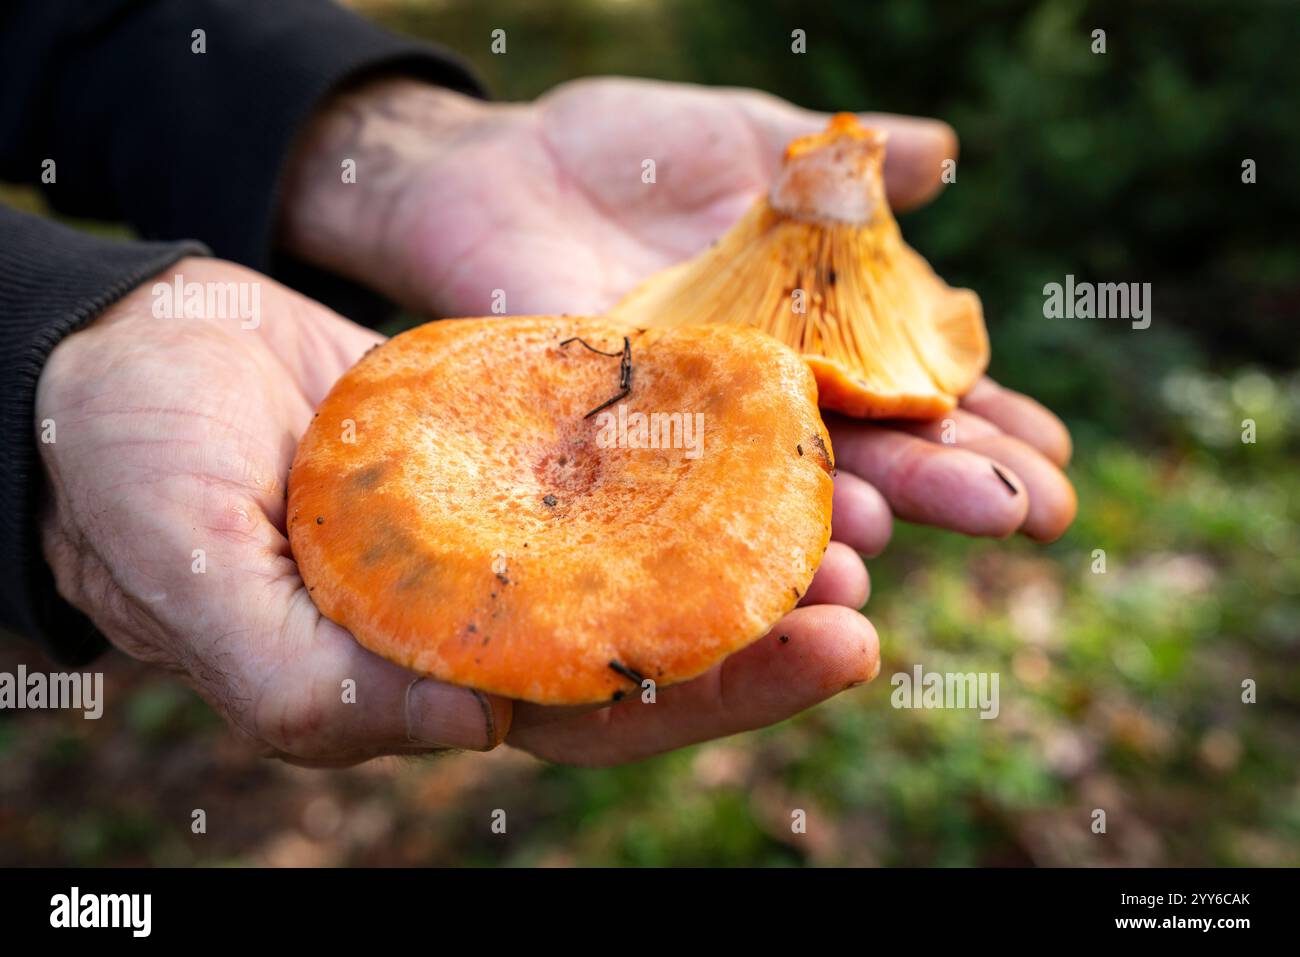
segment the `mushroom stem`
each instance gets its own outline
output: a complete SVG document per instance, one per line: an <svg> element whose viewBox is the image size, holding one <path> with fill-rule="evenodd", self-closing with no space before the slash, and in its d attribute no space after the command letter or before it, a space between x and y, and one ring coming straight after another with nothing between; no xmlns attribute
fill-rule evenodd
<svg viewBox="0 0 1300 957"><path fill-rule="evenodd" d="M769 193L769 201L773 209L790 218L808 222L836 222L864 226L893 219L883 189L883 166L887 136L885 132L862 128L851 114L836 114L826 132L797 139L787 147L783 167Z"/></svg>

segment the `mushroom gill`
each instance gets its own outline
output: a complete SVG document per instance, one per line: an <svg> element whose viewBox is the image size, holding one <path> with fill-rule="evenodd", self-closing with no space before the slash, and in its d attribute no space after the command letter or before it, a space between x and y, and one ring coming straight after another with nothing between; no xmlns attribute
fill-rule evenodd
<svg viewBox="0 0 1300 957"><path fill-rule="evenodd" d="M929 418L948 412L982 375L988 363L989 347L978 296L970 290L950 288L903 239L885 197L882 175L886 134L862 127L851 113L835 114L825 132L796 139L787 148L782 169L768 195L760 199L726 235L698 256L654 275L614 307L610 317L641 327L726 323L758 327L801 353L816 377L821 407L864 418Z"/></svg>

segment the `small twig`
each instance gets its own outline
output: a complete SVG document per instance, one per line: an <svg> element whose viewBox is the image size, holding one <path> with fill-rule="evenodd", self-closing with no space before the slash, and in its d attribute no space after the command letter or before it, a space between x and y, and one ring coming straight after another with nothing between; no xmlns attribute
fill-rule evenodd
<svg viewBox="0 0 1300 957"><path fill-rule="evenodd" d="M590 351L597 354L610 357L617 357L623 354L619 351L609 352L597 349L580 337L574 336L560 342L559 345L562 348L575 341L579 342L583 346ZM627 342L626 337L623 341Z"/></svg>
<svg viewBox="0 0 1300 957"><path fill-rule="evenodd" d="M623 336L623 347L621 352L607 352L595 348L580 337L575 336L563 341L559 344L561 348L572 342L576 341L593 353L609 357L621 356L620 369L619 391L616 395L592 409L584 415L584 419L590 418L625 398L630 394L632 378L632 363L630 341L628 337Z"/></svg>
<svg viewBox="0 0 1300 957"><path fill-rule="evenodd" d="M616 661L610 661L608 667L620 675L635 683L637 686L641 686L645 680L643 675L635 670Z"/></svg>

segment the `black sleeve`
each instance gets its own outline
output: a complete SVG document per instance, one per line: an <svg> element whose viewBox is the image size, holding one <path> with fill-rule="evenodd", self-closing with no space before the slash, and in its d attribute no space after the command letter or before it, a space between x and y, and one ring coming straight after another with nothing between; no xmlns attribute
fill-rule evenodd
<svg viewBox="0 0 1300 957"><path fill-rule="evenodd" d="M41 186L55 209L72 215L126 221L145 239L198 238L217 255L268 273L278 176L296 131L330 90L362 73L387 69L479 96L483 91L465 66L449 52L394 35L327 0L7 0L0 15L0 177L16 182L40 183L45 160L54 160L56 181ZM199 30L205 52L195 52Z"/></svg>
<svg viewBox="0 0 1300 957"><path fill-rule="evenodd" d="M0 378L0 552L0 627L41 640L54 655L70 664L81 664L102 649L103 641L88 620L59 597L41 551L38 521L42 468L37 447L39 427L35 420L35 386L48 355L63 337L85 325L136 286L187 255L207 253L202 245L194 242L153 243L110 240L85 234L42 218L23 214L0 205Z"/></svg>
<svg viewBox="0 0 1300 957"><path fill-rule="evenodd" d="M86 660L103 646L88 620L58 598L40 550L36 512L42 487L34 408L36 383L47 356L62 337L84 325L131 288L188 254L209 252L269 273L292 268L298 284L313 272L270 252L278 178L295 134L315 106L336 86L372 71L391 71L481 96L482 90L467 69L446 51L394 36L335 4L321 0L7 0L0 8L0 180L39 184L55 210L80 217L125 220L150 242L125 243L96 238L0 207L0 568L0 627L41 639L55 655L71 665ZM334 283L331 305L355 298L355 286ZM196 52L200 29L205 52Z"/></svg>

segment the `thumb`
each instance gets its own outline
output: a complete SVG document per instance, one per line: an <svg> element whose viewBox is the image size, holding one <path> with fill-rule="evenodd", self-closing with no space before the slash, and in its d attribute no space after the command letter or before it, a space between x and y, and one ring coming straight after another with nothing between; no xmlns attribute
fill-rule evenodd
<svg viewBox="0 0 1300 957"><path fill-rule="evenodd" d="M286 624L281 664L263 680L250 713L253 734L263 745L267 754L295 763L323 766L349 765L381 755L422 753L447 748L487 751L501 743L510 727L511 701L423 677L384 660L364 649L346 630L320 616L303 591Z"/></svg>
<svg viewBox="0 0 1300 957"><path fill-rule="evenodd" d="M888 136L884 173L886 189L891 206L896 210L906 210L926 203L938 193L942 186L943 161L958 157L958 138L951 126L941 120L886 113L857 113L858 118L864 125L885 131ZM789 142L795 138L823 131L830 118L830 114L802 109L776 97L754 91L736 91L742 108L766 145L775 167Z"/></svg>

